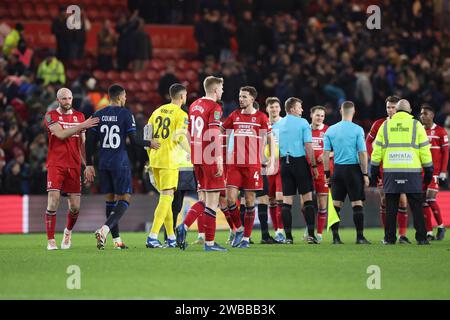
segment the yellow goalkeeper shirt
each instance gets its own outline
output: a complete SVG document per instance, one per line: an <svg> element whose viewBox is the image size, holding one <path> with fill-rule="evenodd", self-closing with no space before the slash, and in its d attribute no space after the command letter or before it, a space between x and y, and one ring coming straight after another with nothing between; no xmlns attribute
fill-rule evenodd
<svg viewBox="0 0 450 320"><path fill-rule="evenodd" d="M179 158L178 154L182 144L189 146L186 136L188 123L188 118L186 112L183 111L180 106L170 103L160 107L153 112L148 122L152 127L153 139L161 144L159 149L148 149L149 162L151 167L155 168L178 169L179 165Z"/></svg>

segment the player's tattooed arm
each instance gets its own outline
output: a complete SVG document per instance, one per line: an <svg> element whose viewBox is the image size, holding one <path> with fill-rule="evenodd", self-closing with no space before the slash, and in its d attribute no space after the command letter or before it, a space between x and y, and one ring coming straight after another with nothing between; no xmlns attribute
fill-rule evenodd
<svg viewBox="0 0 450 320"><path fill-rule="evenodd" d="M55 123L50 126L49 125L49 130L59 139L63 140L86 129L88 129L97 125L99 121L99 118L95 117L90 117L82 123L81 123L76 126L69 128L63 129L63 128L59 123Z"/></svg>
<svg viewBox="0 0 450 320"><path fill-rule="evenodd" d="M82 165L86 166L86 151L85 146L86 140L86 136L85 132L81 132L81 157Z"/></svg>
<svg viewBox="0 0 450 320"><path fill-rule="evenodd" d="M150 124L148 124L144 126L143 143L144 148L146 148L159 149L160 145L157 141L153 139L153 126Z"/></svg>
<svg viewBox="0 0 450 320"><path fill-rule="evenodd" d="M132 131L128 133L128 137L130 141L131 145L145 148L149 148L158 149L160 145L156 141L152 140L151 141L143 139L143 140L137 138L136 132L134 131Z"/></svg>

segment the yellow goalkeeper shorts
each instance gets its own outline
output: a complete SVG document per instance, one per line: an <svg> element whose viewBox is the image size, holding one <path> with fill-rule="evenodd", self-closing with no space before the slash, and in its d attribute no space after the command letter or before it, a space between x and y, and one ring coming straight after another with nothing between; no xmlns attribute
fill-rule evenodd
<svg viewBox="0 0 450 320"><path fill-rule="evenodd" d="M156 168L152 168L155 183L158 190L159 191L163 190L176 189L178 184L179 170L177 169Z"/></svg>

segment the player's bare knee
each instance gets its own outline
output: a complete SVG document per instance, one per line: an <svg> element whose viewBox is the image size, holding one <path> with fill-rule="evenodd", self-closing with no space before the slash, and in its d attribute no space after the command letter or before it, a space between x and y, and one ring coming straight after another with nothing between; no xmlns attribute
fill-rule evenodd
<svg viewBox="0 0 450 320"><path fill-rule="evenodd" d="M269 199L267 195L265 195L257 198L258 200L258 204L267 204L265 205L269 204Z"/></svg>
<svg viewBox="0 0 450 320"><path fill-rule="evenodd" d="M115 195L110 193L111 194L106 194L106 201L111 202L113 202L115 198Z"/></svg>
<svg viewBox="0 0 450 320"><path fill-rule="evenodd" d="M302 195L302 198L303 202L310 201L312 201L312 192L308 192L308 193Z"/></svg>
<svg viewBox="0 0 450 320"><path fill-rule="evenodd" d="M60 197L60 192L58 191L50 191L48 194L48 200L47 209L52 211L56 211L59 205Z"/></svg>
<svg viewBox="0 0 450 320"><path fill-rule="evenodd" d="M272 197L270 197L269 200L269 204L272 205L276 205L277 203L277 199Z"/></svg>
<svg viewBox="0 0 450 320"><path fill-rule="evenodd" d="M359 201L361 200L357 201L352 201L351 204L352 207L359 206L363 206L363 201Z"/></svg>

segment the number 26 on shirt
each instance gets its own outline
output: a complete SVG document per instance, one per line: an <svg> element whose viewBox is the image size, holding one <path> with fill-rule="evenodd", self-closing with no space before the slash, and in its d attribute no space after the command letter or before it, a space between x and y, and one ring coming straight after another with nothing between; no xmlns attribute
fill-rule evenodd
<svg viewBox="0 0 450 320"><path fill-rule="evenodd" d="M110 148L115 149L119 147L121 141L119 133L120 133L120 129L118 125L114 125L110 127L109 126L105 124L100 127L100 132L105 134L102 145L102 148Z"/></svg>

